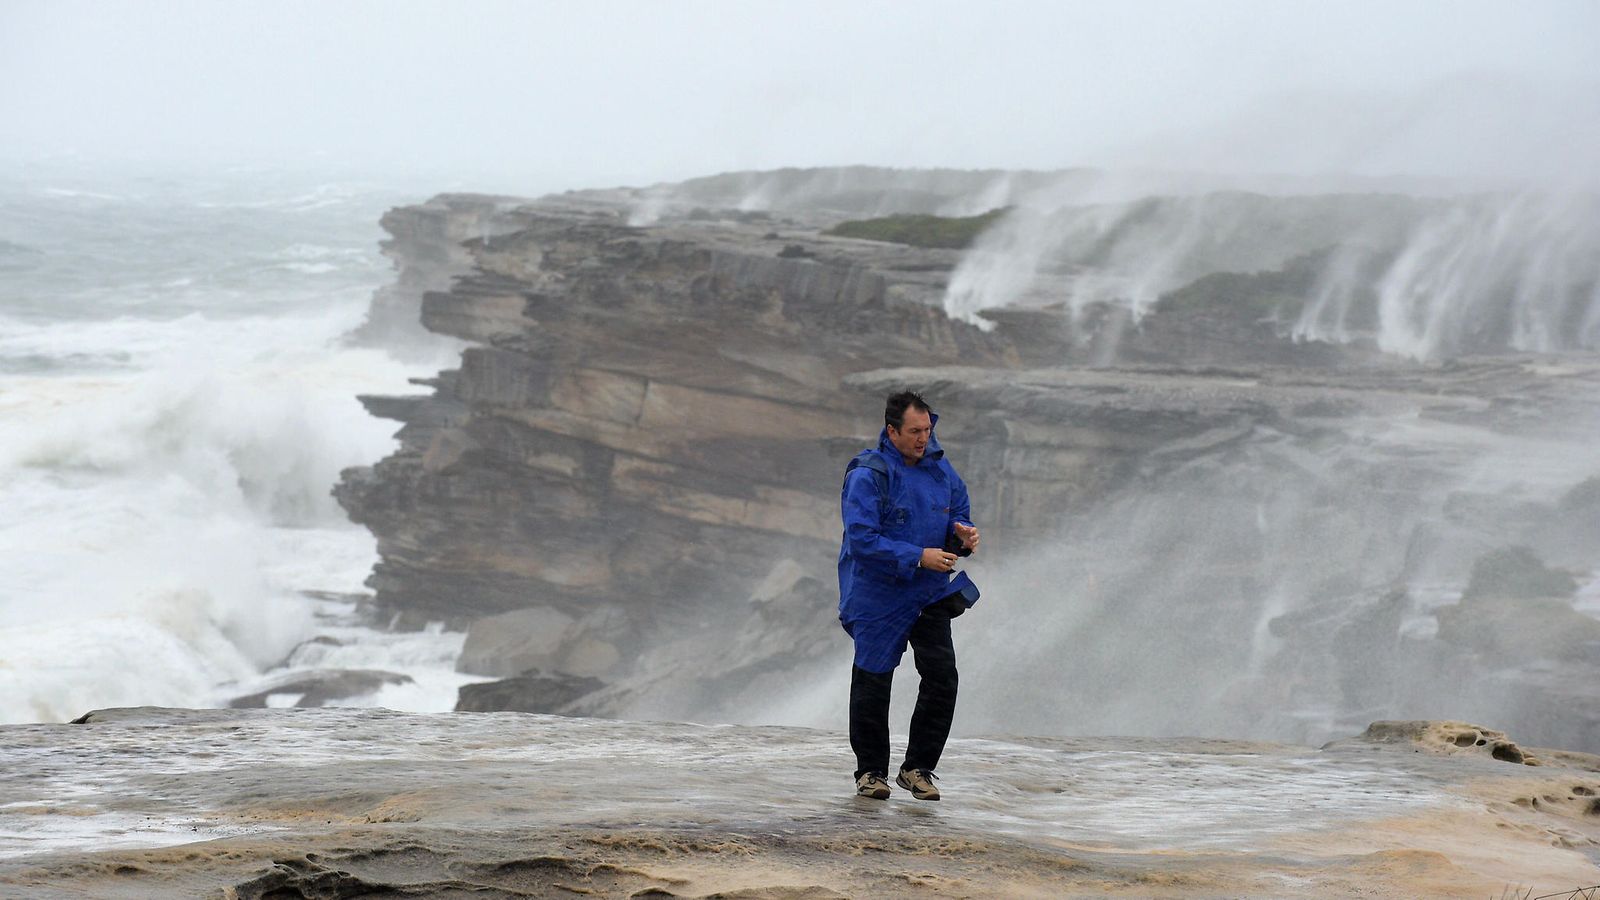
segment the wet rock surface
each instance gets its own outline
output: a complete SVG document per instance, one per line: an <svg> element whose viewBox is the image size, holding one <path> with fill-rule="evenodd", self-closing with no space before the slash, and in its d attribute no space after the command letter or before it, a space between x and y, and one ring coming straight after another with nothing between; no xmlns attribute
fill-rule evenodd
<svg viewBox="0 0 1600 900"><path fill-rule="evenodd" d="M371 670L324 669L309 673L298 673L279 679L260 691L231 700L228 705L234 708L258 708L270 705L268 700L276 695L289 701L288 705L311 707L335 705L337 701L369 694L385 685L410 683L413 679L401 673Z"/></svg>
<svg viewBox="0 0 1600 900"><path fill-rule="evenodd" d="M547 676L534 670L521 675L492 682L467 685L460 689L456 710L462 712L482 712L505 711L537 713L551 713L562 709L575 700L590 694L604 686L598 679L567 674Z"/></svg>
<svg viewBox="0 0 1600 900"><path fill-rule="evenodd" d="M1463 723L1409 723L1380 742L1351 740L1325 749L1202 739L956 739L946 755L940 804L920 803L899 790L888 803L852 797L845 735L804 729L634 723L505 713L410 715L379 710L97 710L81 725L1 727L0 892L40 898L225 895L242 897L419 896L739 896L769 898L856 896L1404 897L1490 895L1510 883L1542 893L1600 882L1592 855L1600 818L1586 811L1600 791L1594 759L1538 751L1543 767L1512 766L1479 752L1413 753L1422 743L1455 750L1461 734L1495 735Z"/></svg>
<svg viewBox="0 0 1600 900"><path fill-rule="evenodd" d="M1529 755L1507 737L1505 733L1462 722L1441 722L1419 721L1397 722L1374 722L1363 734L1350 740L1382 744L1409 744L1437 753L1453 754L1464 753L1484 754L1495 760L1524 765L1540 765L1539 759ZM1600 764L1600 757L1593 757L1593 764Z"/></svg>

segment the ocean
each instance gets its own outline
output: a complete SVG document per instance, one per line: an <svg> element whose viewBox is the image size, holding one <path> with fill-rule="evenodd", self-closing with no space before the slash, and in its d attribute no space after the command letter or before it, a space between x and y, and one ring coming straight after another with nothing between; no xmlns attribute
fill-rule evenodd
<svg viewBox="0 0 1600 900"><path fill-rule="evenodd" d="M341 702L422 712L452 709L458 685L474 679L453 672L463 635L438 629L394 634L366 626L358 595L376 557L372 536L349 521L329 493L343 467L372 463L392 450L397 423L368 416L356 396L416 392L407 379L435 374L450 358L399 361L377 348L350 346L344 336L363 321L371 292L393 276L378 246L382 211L426 196L391 184L243 169L204 176L114 175L66 166L28 166L0 178L0 723L61 722L100 707L143 705L206 707L265 690L269 706L293 704L297 692L270 693L271 685L311 668L378 669L411 678Z"/></svg>

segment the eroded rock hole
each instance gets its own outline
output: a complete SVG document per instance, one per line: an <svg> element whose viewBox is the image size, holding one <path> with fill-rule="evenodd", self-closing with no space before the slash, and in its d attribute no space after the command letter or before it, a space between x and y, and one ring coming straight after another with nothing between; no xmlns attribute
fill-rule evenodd
<svg viewBox="0 0 1600 900"><path fill-rule="evenodd" d="M1520 764L1524 762L1524 755L1515 745L1507 743L1496 743L1490 752L1494 759Z"/></svg>

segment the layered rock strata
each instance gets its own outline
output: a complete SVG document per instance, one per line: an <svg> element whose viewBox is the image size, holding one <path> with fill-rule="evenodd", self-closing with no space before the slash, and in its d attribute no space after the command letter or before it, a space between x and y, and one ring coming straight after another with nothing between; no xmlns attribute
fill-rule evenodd
<svg viewBox="0 0 1600 900"><path fill-rule="evenodd" d="M783 560L799 560L807 571L825 571L837 547L835 492L843 461L876 430L871 411L841 379L888 363L1017 365L1008 341L947 318L935 303L941 284L923 254L861 242L819 241L808 258L784 258L759 229L713 226L695 230L630 228L611 208L568 203L518 208L492 227L510 234L466 241L473 268L448 290L423 294L420 320L431 330L475 342L424 398L365 398L371 412L403 421L401 451L369 470L351 470L337 491L342 503L378 536L382 561L371 578L381 607L411 626L438 619L460 628L480 618L527 609L543 610L535 632L560 631L559 653L516 657L569 674L616 676L650 643L746 609L747 597ZM478 654L476 635L465 658L477 672L519 674ZM457 218L468 198L436 201L415 214Z"/></svg>
<svg viewBox="0 0 1600 900"><path fill-rule="evenodd" d="M366 321L349 336L355 342L381 346L392 352L411 355L440 343L440 336L424 328L417 314L423 296L430 291L448 290L454 279L472 270L472 259L462 242L474 238L483 238L504 225L503 211L519 204L516 200L504 197L462 194L438 196L423 204L394 208L385 213L379 222L390 237L381 244L382 252L395 263L396 280L380 288L373 296Z"/></svg>

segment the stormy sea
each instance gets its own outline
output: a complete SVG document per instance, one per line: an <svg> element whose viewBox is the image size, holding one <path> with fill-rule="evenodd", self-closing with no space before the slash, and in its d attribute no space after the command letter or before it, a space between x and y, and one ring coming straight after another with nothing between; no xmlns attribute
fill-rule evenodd
<svg viewBox="0 0 1600 900"><path fill-rule="evenodd" d="M369 416L355 400L363 392L406 392L409 378L432 374L439 365L350 345L344 336L363 321L372 292L392 274L378 249L380 213L411 196L389 185L251 170L220 171L210 177L107 174L64 165L7 172L0 190L0 522L0 723L65 721L91 708L122 705L223 706L307 665L397 671L411 677L346 702L420 711L451 709L461 677L452 672L461 637L439 629L394 635L364 627L345 596L359 591L375 560L373 537L350 522L328 494L342 467L375 461L393 448L393 426ZM337 637L339 644L302 645L316 633Z"/></svg>
<svg viewBox="0 0 1600 900"><path fill-rule="evenodd" d="M718 896L1532 897L1600 882L1600 207L1590 195L1381 180L846 167L727 173L677 183L514 197L261 169L173 177L38 164L4 175L0 193L0 894L31 897ZM910 385L940 411L939 438L969 484L985 550L964 564L984 596L955 626L962 696L937 803L853 797L845 720L850 645L837 624L838 481L846 460L877 436L883 395ZM917 691L909 659L895 681L895 747Z"/></svg>

